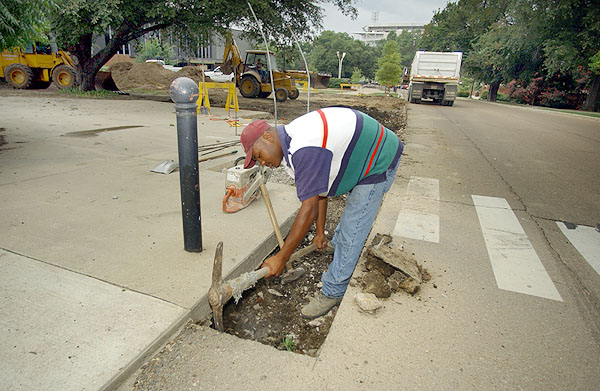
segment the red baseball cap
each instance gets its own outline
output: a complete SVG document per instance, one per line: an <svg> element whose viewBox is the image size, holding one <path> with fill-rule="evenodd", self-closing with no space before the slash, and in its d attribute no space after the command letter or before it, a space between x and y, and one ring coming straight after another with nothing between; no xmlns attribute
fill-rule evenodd
<svg viewBox="0 0 600 391"><path fill-rule="evenodd" d="M256 162L252 157L253 148L253 144L261 137L264 132L270 128L270 127L265 120L255 120L245 127L241 135L240 140L245 152L246 152L246 156L244 164L244 168L250 168L254 166Z"/></svg>

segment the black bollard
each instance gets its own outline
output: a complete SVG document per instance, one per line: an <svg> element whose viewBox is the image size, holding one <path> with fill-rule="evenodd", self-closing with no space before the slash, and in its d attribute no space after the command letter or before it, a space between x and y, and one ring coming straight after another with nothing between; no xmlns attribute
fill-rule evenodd
<svg viewBox="0 0 600 391"><path fill-rule="evenodd" d="M179 77L173 81L170 87L170 95L175 105L177 121L178 150L179 160L180 183L184 241L184 249L189 252L202 252L202 244L199 176L197 123L197 100L199 96L199 87L192 79L185 77Z"/></svg>

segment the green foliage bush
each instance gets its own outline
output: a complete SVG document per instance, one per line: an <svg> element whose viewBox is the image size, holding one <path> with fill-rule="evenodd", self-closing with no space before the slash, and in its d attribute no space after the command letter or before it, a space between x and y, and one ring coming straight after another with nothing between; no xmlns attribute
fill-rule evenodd
<svg viewBox="0 0 600 391"><path fill-rule="evenodd" d="M497 101L509 102L510 101L510 97L507 95L500 92L498 92L496 98Z"/></svg>
<svg viewBox="0 0 600 391"><path fill-rule="evenodd" d="M143 62L149 59L154 59L169 60L174 57L174 52L171 46L164 42L161 43L157 38L153 38L147 40L137 46L138 55L137 56L139 62Z"/></svg>
<svg viewBox="0 0 600 391"><path fill-rule="evenodd" d="M457 94L458 97L469 97L470 94L469 91L465 90L463 91L458 91Z"/></svg>
<svg viewBox="0 0 600 391"><path fill-rule="evenodd" d="M497 92L496 99L496 101L500 101L507 102L511 101L511 98L507 95L500 92ZM490 90L485 90L481 95L481 100L486 100L488 99L489 91Z"/></svg>
<svg viewBox="0 0 600 391"><path fill-rule="evenodd" d="M365 78L364 77L362 74L360 69L359 68L355 68L352 74L351 78L351 82L356 84L357 83L358 83Z"/></svg>
<svg viewBox="0 0 600 391"><path fill-rule="evenodd" d="M331 78L329 81L328 88L340 88L340 84L345 83L350 83L350 80L346 78Z"/></svg>

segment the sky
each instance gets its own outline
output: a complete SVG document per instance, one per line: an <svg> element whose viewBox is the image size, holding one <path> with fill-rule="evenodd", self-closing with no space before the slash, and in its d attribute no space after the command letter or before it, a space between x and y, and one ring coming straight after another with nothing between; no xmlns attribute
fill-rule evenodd
<svg viewBox="0 0 600 391"><path fill-rule="evenodd" d="M362 27L373 23L373 12L377 12L377 23L406 22L427 24L431 19L435 11L444 8L449 0L376 0L372 1L366 0L358 0L355 5L358 12L358 17L354 20L342 15L336 7L329 3L321 6L325 9L325 15L323 21L323 26L325 30L332 30L336 32L346 32L352 36L352 33L362 31Z"/></svg>

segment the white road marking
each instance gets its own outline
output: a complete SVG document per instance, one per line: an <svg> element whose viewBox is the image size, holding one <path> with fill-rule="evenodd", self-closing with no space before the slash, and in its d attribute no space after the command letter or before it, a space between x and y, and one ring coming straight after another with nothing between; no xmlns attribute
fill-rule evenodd
<svg viewBox="0 0 600 391"><path fill-rule="evenodd" d="M398 216L394 230L393 235L439 243L439 180L434 178L412 177L410 178L406 194L401 202L403 206Z"/></svg>
<svg viewBox="0 0 600 391"><path fill-rule="evenodd" d="M564 223L556 221L556 222L560 229L567 238L598 274L600 275L600 233L595 228L586 226L578 226L574 229L568 229Z"/></svg>
<svg viewBox="0 0 600 391"><path fill-rule="evenodd" d="M500 198L472 195L490 259L498 287L502 289L555 300L562 301L561 297L514 213L505 199Z"/></svg>

